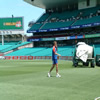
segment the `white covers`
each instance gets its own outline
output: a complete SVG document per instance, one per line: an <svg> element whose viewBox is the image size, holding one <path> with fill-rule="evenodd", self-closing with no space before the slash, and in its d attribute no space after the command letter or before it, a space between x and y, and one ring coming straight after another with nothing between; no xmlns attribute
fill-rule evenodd
<svg viewBox="0 0 100 100"><path fill-rule="evenodd" d="M93 49L94 48L88 45L83 42L80 42L76 45L78 46L76 50L76 57L77 57L83 61L83 62L87 62L88 57L89 58L92 58Z"/></svg>

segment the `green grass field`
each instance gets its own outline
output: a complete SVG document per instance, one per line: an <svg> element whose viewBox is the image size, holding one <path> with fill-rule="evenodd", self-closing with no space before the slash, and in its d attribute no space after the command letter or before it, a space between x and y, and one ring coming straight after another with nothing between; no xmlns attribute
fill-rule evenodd
<svg viewBox="0 0 100 100"><path fill-rule="evenodd" d="M56 78L55 69L52 73L52 77L50 78L47 77L47 74L51 66L52 62L48 60L44 60L26 61L18 61L4 60L0 60L0 100L95 100L93 99L100 96L100 69L99 67L93 68L78 66L80 67L75 68L72 66L72 62L66 61L59 61L59 73L63 76L60 78Z"/></svg>

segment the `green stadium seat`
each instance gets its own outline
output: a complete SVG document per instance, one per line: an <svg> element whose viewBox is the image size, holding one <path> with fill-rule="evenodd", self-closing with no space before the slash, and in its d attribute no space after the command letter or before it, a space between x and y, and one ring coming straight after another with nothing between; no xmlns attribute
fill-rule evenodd
<svg viewBox="0 0 100 100"><path fill-rule="evenodd" d="M91 15L89 14L96 14L97 10L99 10L100 8L100 6L96 7L85 9L79 11L84 13L81 15L84 17Z"/></svg>
<svg viewBox="0 0 100 100"><path fill-rule="evenodd" d="M67 11L60 13L52 13L50 18L47 20L52 20L50 19L55 18L65 20L71 18L73 17L71 16L76 17L77 17L79 13L79 11L77 10L73 10L75 11Z"/></svg>
<svg viewBox="0 0 100 100"><path fill-rule="evenodd" d="M52 56L52 48L47 48L43 47L45 48L26 48L15 51L4 56ZM59 47L58 49L58 53L62 55L63 56L73 56L74 49L73 46L65 46L63 47ZM100 54L100 45L99 44L94 46L95 48L95 56L98 54Z"/></svg>
<svg viewBox="0 0 100 100"><path fill-rule="evenodd" d="M0 52L3 50L8 48L12 46L13 45L0 45Z"/></svg>
<svg viewBox="0 0 100 100"><path fill-rule="evenodd" d="M100 22L100 16L96 16L91 18L85 19L81 19L76 21L73 25L73 26L78 25L89 24L93 23Z"/></svg>
<svg viewBox="0 0 100 100"><path fill-rule="evenodd" d="M55 12L50 14L46 13L42 15L38 21L29 29L29 31L33 31L41 29L48 29L61 28L70 26L79 25L87 24L97 22L99 21L99 17L95 17L87 19L84 19L80 20L80 19L75 22L74 18L72 21L67 21L59 22L61 21L55 22L50 22L53 18L60 20L65 20L75 17L73 18L79 17L79 15L81 11L82 13L82 15L80 17L84 17L83 18L87 16L89 17L91 13L94 14L96 14L97 10L99 10L100 8L100 6L96 7L80 10L66 11L59 13L60 12ZM46 20L47 18L47 22L43 25L44 24L40 22L45 22Z"/></svg>
<svg viewBox="0 0 100 100"><path fill-rule="evenodd" d="M71 24L75 21L70 21L66 22L67 21L63 22L57 22L47 23L41 28L44 29L51 29L64 27L71 26Z"/></svg>
<svg viewBox="0 0 100 100"><path fill-rule="evenodd" d="M19 47L23 46L30 43L31 42L23 42L23 43L16 45L11 45L7 48L2 49L0 52L4 53L18 48ZM2 46L1 45L1 47L2 47Z"/></svg>
<svg viewBox="0 0 100 100"><path fill-rule="evenodd" d="M4 56L52 56L52 48L23 48L25 49L21 49L14 52L10 53ZM63 56L72 56L73 48L72 46L67 46L65 47L59 47L58 49L58 53L59 53Z"/></svg>
<svg viewBox="0 0 100 100"><path fill-rule="evenodd" d="M42 15L37 22L37 23L39 22L43 22L50 16L48 15L50 14L46 13Z"/></svg>
<svg viewBox="0 0 100 100"><path fill-rule="evenodd" d="M93 47L95 47L95 56L99 54L100 54L100 44L97 44Z"/></svg>
<svg viewBox="0 0 100 100"><path fill-rule="evenodd" d="M40 28L43 24L35 24L28 30L39 30Z"/></svg>

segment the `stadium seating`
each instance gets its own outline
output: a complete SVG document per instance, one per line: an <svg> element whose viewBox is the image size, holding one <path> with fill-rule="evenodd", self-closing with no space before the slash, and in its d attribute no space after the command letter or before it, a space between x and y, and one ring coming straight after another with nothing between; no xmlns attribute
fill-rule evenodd
<svg viewBox="0 0 100 100"><path fill-rule="evenodd" d="M46 13L42 15L39 19L29 30L39 30L40 28L40 27L44 24L40 22L44 22L49 16L49 15L50 14Z"/></svg>
<svg viewBox="0 0 100 100"><path fill-rule="evenodd" d="M26 48L15 51L4 56L52 56L52 48L47 48L43 47L45 48L40 47L38 48ZM62 55L63 56L73 56L73 55L75 48L72 46L66 46L62 47L59 47L58 49L58 53ZM95 57L96 55L96 54L100 54L100 45L99 44L94 46L95 47L94 51L95 49Z"/></svg>
<svg viewBox="0 0 100 100"><path fill-rule="evenodd" d="M75 11L67 11L60 13L52 13L50 18L49 19L50 21L53 17L54 18L65 20L73 17L77 17L79 13L79 11L77 10L73 10Z"/></svg>
<svg viewBox="0 0 100 100"><path fill-rule="evenodd" d="M6 47L0 51L0 52L4 53L18 48L18 47L23 46L30 43L31 42L23 42L23 43L16 45L10 45L8 48L5 44ZM1 45L1 47L2 47L2 46Z"/></svg>
<svg viewBox="0 0 100 100"><path fill-rule="evenodd" d="M86 19L82 19L75 21L77 22L73 24L73 26L78 25L88 24L98 22L100 22L100 16L94 16L94 17Z"/></svg>
<svg viewBox="0 0 100 100"><path fill-rule="evenodd" d="M46 13L42 15L37 22L37 23L39 22L43 22L50 16L48 15L50 14Z"/></svg>
<svg viewBox="0 0 100 100"><path fill-rule="evenodd" d="M18 50L14 52L10 53L4 56L52 56L52 48L23 48L25 49ZM58 49L58 53L59 53L63 56L72 56L73 48L72 46L67 46L65 47L59 47Z"/></svg>
<svg viewBox="0 0 100 100"><path fill-rule="evenodd" d="M4 46L0 45L0 51L1 51L8 48L12 46L13 45L2 45Z"/></svg>
<svg viewBox="0 0 100 100"><path fill-rule="evenodd" d="M66 22L67 21L63 22L57 22L47 23L41 28L44 29L51 29L54 28L52 29L57 28L66 27L71 25L74 21L70 21Z"/></svg>
<svg viewBox="0 0 100 100"><path fill-rule="evenodd" d="M97 10L99 10L100 8L100 6L96 7L85 9L79 11L83 13L82 16L85 17L90 15L91 14L96 14Z"/></svg>
<svg viewBox="0 0 100 100"><path fill-rule="evenodd" d="M28 30L39 30L40 28L43 24L35 24Z"/></svg>
<svg viewBox="0 0 100 100"><path fill-rule="evenodd" d="M62 55L63 56L73 56L74 49L73 46L65 46L67 47L63 47L59 48L58 53Z"/></svg>
<svg viewBox="0 0 100 100"><path fill-rule="evenodd" d="M7 56L32 56L32 54L39 52L45 49L46 48L23 48L25 49L21 49L6 55Z"/></svg>
<svg viewBox="0 0 100 100"><path fill-rule="evenodd" d="M22 42L23 41L18 41L20 42L5 42L4 45L16 45ZM1 46L3 44L1 43L0 43Z"/></svg>
<svg viewBox="0 0 100 100"><path fill-rule="evenodd" d="M96 44L98 45L95 45L95 56L98 54L100 54L100 44Z"/></svg>
<svg viewBox="0 0 100 100"><path fill-rule="evenodd" d="M44 16L41 16L39 20L29 29L30 31L42 29L51 29L64 27L78 25L86 24L91 23L98 22L100 17L96 16L97 17L93 17L93 14L97 15L96 14L98 9L99 11L100 7L100 6L96 7L80 10L66 11L59 13L61 12L55 12L50 14L46 13L42 15ZM90 16L91 14L93 18L89 18ZM88 19L86 18L84 17L88 17ZM76 21L77 16L78 18ZM55 21L52 21L53 20ZM44 22L46 23L43 23Z"/></svg>

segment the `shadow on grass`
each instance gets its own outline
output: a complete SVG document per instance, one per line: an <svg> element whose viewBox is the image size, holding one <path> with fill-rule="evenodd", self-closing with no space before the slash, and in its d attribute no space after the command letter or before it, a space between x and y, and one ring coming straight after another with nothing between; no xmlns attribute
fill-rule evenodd
<svg viewBox="0 0 100 100"><path fill-rule="evenodd" d="M77 67L76 67L72 65L73 68L91 68L89 64L89 66L84 66L79 64Z"/></svg>
<svg viewBox="0 0 100 100"><path fill-rule="evenodd" d="M47 76L45 77L52 78L57 77L53 75L49 77Z"/></svg>

